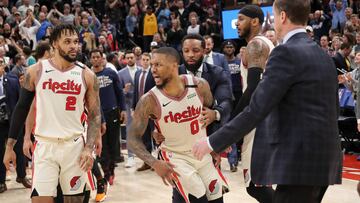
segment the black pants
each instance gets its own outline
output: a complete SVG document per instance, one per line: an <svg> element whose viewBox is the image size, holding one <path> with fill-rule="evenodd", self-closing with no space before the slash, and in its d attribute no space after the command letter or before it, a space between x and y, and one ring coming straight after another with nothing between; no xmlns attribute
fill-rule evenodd
<svg viewBox="0 0 360 203"><path fill-rule="evenodd" d="M104 135L102 137L102 146L103 144L102 151L100 162L102 167L105 175L105 177L108 181L111 175L114 175L115 161L116 156L119 152L116 151L119 150L119 145L120 125L119 116L119 112L118 108L107 112L104 112L104 116L106 121L106 131Z"/></svg>
<svg viewBox="0 0 360 203"><path fill-rule="evenodd" d="M26 159L23 153L23 139L24 141L23 130L18 138L17 142L14 147L14 150L16 154L16 167L17 177L20 178L25 178L26 174L26 168L25 163ZM6 141L8 136L9 127L9 123L7 122L5 123L0 123L0 174L0 183L5 183L6 175L6 170L5 166L2 161L4 157Z"/></svg>
<svg viewBox="0 0 360 203"><path fill-rule="evenodd" d="M259 187L255 186L253 182L251 181L249 185L250 186L246 188L248 194L254 198L260 203L272 203L274 194L275 191L270 187L263 186Z"/></svg>
<svg viewBox="0 0 360 203"><path fill-rule="evenodd" d="M313 186L293 185L278 185L275 191L273 202L274 203L320 203L326 191L328 186Z"/></svg>
<svg viewBox="0 0 360 203"><path fill-rule="evenodd" d="M150 45L153 39L153 36L143 36L143 52L150 52Z"/></svg>

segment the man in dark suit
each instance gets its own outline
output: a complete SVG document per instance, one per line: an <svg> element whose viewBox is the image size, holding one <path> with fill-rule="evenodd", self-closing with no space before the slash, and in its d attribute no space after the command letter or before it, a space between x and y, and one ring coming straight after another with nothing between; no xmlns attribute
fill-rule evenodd
<svg viewBox="0 0 360 203"><path fill-rule="evenodd" d="M150 64L150 54L146 53L142 53L142 69L138 70L135 74L134 87L134 94L133 92L134 97L132 109L134 110L136 106L137 103L143 94L147 93L150 90L155 86L155 82L151 72L150 69L151 69ZM151 134L154 128L154 124L153 121L149 120L148 126L142 137L144 143L148 151L151 152L153 147L153 143L152 139ZM144 163L141 167L136 170L138 171L142 171L150 169L151 167L144 162ZM145 63L144 64L145 58L147 59Z"/></svg>
<svg viewBox="0 0 360 203"><path fill-rule="evenodd" d="M10 121L11 116L19 97L20 86L18 77L12 73L5 74L5 66L4 59L0 58L0 147L0 159L2 160L4 156L5 148L5 142L8 136ZM26 177L25 158L22 151L23 136L19 136L19 139L14 148L17 156L16 163L16 170L17 176L16 181L23 184L27 188L31 188L31 183ZM5 183L6 174L6 170L5 166L1 161L0 166L0 194L8 189Z"/></svg>
<svg viewBox="0 0 360 203"><path fill-rule="evenodd" d="M230 78L230 71L228 65L228 63L224 55L220 53L216 52L213 51L214 43L213 39L210 35L206 35L204 36L205 42L205 49L204 62L206 62L212 65L214 65L222 67L229 75Z"/></svg>
<svg viewBox="0 0 360 203"><path fill-rule="evenodd" d="M261 81L253 94L249 105L242 113L238 115L230 122L207 138L198 142L193 148L194 155L200 160L204 154L212 151L219 152L240 139L256 126L257 130L254 141L251 167L252 179L255 184L266 185L278 184L273 199L275 203L297 203L304 202L311 203L320 202L328 185L341 184L342 156L337 124L337 107L338 101L336 69L330 57L313 41L309 39L304 28L307 22L310 11L310 0L275 0L273 7L276 33L282 44L273 50L266 65L266 70ZM248 65L249 71L266 63L266 59L262 57L262 46L247 51L247 58L257 58Z"/></svg>
<svg viewBox="0 0 360 203"><path fill-rule="evenodd" d="M340 49L333 57L333 58L336 68L342 69L348 72L352 71L351 70L351 66L350 61L348 58L352 50L352 48L350 44L348 43L342 43ZM338 74L344 74L339 71L338 70Z"/></svg>
<svg viewBox="0 0 360 203"><path fill-rule="evenodd" d="M205 39L199 35L193 34L188 34L183 39L182 46L182 50L184 58L184 63L179 69L179 74L192 74L198 77L205 79L209 83L211 91L216 101L216 103L212 109L207 109L204 111L207 125L211 124L208 128L208 133L212 133L219 128L229 120L232 107L232 99L231 80L226 70L218 66L212 65L202 61L205 54Z"/></svg>

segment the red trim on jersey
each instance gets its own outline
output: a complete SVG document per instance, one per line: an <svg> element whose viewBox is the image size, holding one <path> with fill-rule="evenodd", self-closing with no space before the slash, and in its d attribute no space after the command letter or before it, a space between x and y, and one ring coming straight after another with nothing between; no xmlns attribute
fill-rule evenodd
<svg viewBox="0 0 360 203"><path fill-rule="evenodd" d="M179 179L177 175L176 174L172 174L176 180L175 182L174 180L174 183L177 187L178 190L183 197L186 202L186 203L190 203L190 201L189 201L187 196L186 195ZM166 152L162 150L160 150L162 157L165 161L171 163L168 157L167 156Z"/></svg>
<svg viewBox="0 0 360 203"><path fill-rule="evenodd" d="M87 176L90 184L91 190L95 190L95 187L92 174L91 175L91 170L87 171Z"/></svg>
<svg viewBox="0 0 360 203"><path fill-rule="evenodd" d="M73 70L76 66L77 65L73 64L67 69L69 70L65 70L65 71L60 68L59 67L59 66L54 63L52 59L48 59L49 63L52 65L55 70L59 70L58 71L63 73Z"/></svg>
<svg viewBox="0 0 360 203"><path fill-rule="evenodd" d="M219 168L217 168L217 171L221 178L225 183L227 186L228 184L225 177L224 176Z"/></svg>
<svg viewBox="0 0 360 203"><path fill-rule="evenodd" d="M175 97L168 95L161 89L159 89L162 94L166 97L173 100L177 101L181 101L187 94L188 92L188 88L185 88L184 92L179 97ZM184 77L185 81L185 84L188 84L187 79L188 78Z"/></svg>
<svg viewBox="0 0 360 203"><path fill-rule="evenodd" d="M156 107L155 111L157 111L159 115L157 119L155 120L158 121L161 119L161 113L162 115L160 102L155 94L151 89L150 91L148 91L149 94L153 96L156 102Z"/></svg>
<svg viewBox="0 0 360 203"><path fill-rule="evenodd" d="M42 65L42 61L39 61L38 63L39 69L37 73L37 77L35 81L35 89L36 91L36 87L39 82L42 75L43 66Z"/></svg>
<svg viewBox="0 0 360 203"><path fill-rule="evenodd" d="M34 149L32 153L32 181L33 179L34 181L33 175L34 177L35 168L35 163L34 165L35 161L34 153L37 145L37 141L35 139L34 145ZM33 185L33 181L32 182Z"/></svg>

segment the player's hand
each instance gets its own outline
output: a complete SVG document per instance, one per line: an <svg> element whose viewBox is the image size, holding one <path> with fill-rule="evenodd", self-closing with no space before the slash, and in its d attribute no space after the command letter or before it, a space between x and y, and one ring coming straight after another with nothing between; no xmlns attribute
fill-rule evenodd
<svg viewBox="0 0 360 203"><path fill-rule="evenodd" d="M209 147L207 142L207 138L206 137L196 142L193 147L192 152L196 159L201 160L205 156L203 155L208 154L212 151Z"/></svg>
<svg viewBox="0 0 360 203"><path fill-rule="evenodd" d="M226 153L230 153L232 151L232 147L231 146L227 147L224 151Z"/></svg>
<svg viewBox="0 0 360 203"><path fill-rule="evenodd" d="M94 142L95 150L95 154L100 157L101 156L102 148L102 136L100 135L99 137L98 135Z"/></svg>
<svg viewBox="0 0 360 203"><path fill-rule="evenodd" d="M157 144L161 144L165 139L165 137L155 129L152 133L152 137L153 137L156 143Z"/></svg>
<svg viewBox="0 0 360 203"><path fill-rule="evenodd" d="M177 181L175 177L175 175L180 176L177 172L174 171L175 165L171 164L171 163L160 160L156 160L153 165L152 167L155 171L162 179L164 183L164 184L168 186L169 184L173 187L175 187L174 180L175 182Z"/></svg>
<svg viewBox="0 0 360 203"><path fill-rule="evenodd" d="M199 119L203 129L207 127L209 125L214 121L215 121L216 117L216 115L215 111L206 107L203 107L203 109L201 115Z"/></svg>
<svg viewBox="0 0 360 203"><path fill-rule="evenodd" d="M26 157L27 157L31 160L32 159L32 155L31 155L34 151L34 146L31 140L27 138L24 139L23 148L23 152ZM27 137L26 135L25 137Z"/></svg>
<svg viewBox="0 0 360 203"><path fill-rule="evenodd" d="M91 170L93 166L93 162L92 149L90 149L87 147L85 147L82 151L80 155L79 163L80 165L81 170L86 171L84 172Z"/></svg>
<svg viewBox="0 0 360 203"><path fill-rule="evenodd" d="M127 122L127 116L126 111L121 111L120 113L120 117L121 123L126 124Z"/></svg>
<svg viewBox="0 0 360 203"><path fill-rule="evenodd" d="M219 167L221 163L221 156L218 154L214 152L212 152L210 153L212 157L214 162L214 166L217 168L219 168Z"/></svg>
<svg viewBox="0 0 360 203"><path fill-rule="evenodd" d="M3 162L7 170L10 170L11 163L15 169L16 167L16 155L12 147L10 147L6 146L6 148L4 156Z"/></svg>

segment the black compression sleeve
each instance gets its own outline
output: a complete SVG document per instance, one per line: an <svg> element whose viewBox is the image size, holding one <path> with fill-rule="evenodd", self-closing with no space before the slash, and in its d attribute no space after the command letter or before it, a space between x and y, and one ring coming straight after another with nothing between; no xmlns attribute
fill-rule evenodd
<svg viewBox="0 0 360 203"><path fill-rule="evenodd" d="M30 91L24 88L21 88L20 93L20 97L15 107L14 111L12 115L9 132L9 138L17 139L20 133L24 126L25 121L27 117L31 104L35 95L35 92Z"/></svg>

